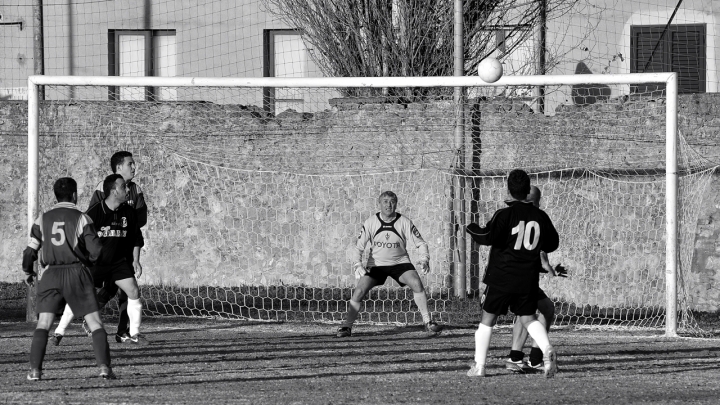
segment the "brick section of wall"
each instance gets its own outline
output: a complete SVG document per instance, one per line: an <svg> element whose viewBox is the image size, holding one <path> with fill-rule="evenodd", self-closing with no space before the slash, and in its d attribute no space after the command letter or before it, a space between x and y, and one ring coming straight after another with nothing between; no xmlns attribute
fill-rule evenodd
<svg viewBox="0 0 720 405"><path fill-rule="evenodd" d="M358 202L359 196L338 192L337 202L320 204L302 195L311 195L312 186L301 186L295 199L268 211L277 201L258 179L225 200L242 207L244 201L261 202L259 211L242 215L268 218L300 208L317 215L336 215L338 223L347 223L331 232L327 239L341 250L336 257L305 257L297 264L273 261L273 252L258 252L246 264L263 270L254 276L237 275L235 259L214 248L220 239L188 234L194 245L184 248L165 235L165 220L179 221L178 208L196 203L198 217L223 222L227 229L250 227L231 213L222 213L222 197L209 192L206 196L179 195L169 190L197 190L213 186L217 191L250 177L242 169L280 170L308 174L326 172L349 173L425 167L448 168L453 164L453 106L449 101L426 104L385 104L372 100L359 101L336 100L331 111L313 115L288 112L272 118L258 108L234 105L77 102L43 104L42 132L56 135L42 137L41 187L44 191L43 208L53 203L47 191L55 178L70 175L79 182L80 206L85 209L94 186L109 172L108 157L118 149L132 150L140 164L138 181L147 193L151 214L146 233L152 247L142 256L147 268L158 272L150 280L183 284L184 280L208 284L273 283L293 267L292 282L313 286L328 286L328 277L335 277L341 287L354 282L342 262L347 254L342 246L354 237L357 226L374 207ZM522 104L476 104L467 112L475 142L466 144L467 166L500 173L514 167L541 169L553 166L636 167L638 161L661 162L664 155L664 105L647 101L599 104L589 107L564 106L553 118L533 114ZM5 180L0 183L0 281L19 281L21 253L26 243L27 108L25 102L0 102L0 172ZM720 217L720 179L715 177L701 207L692 271L684 275L694 308L714 311L720 307L720 227L716 219ZM701 155L717 160L720 99L714 95L681 96L679 130ZM444 213L431 207L444 201L428 201L410 215L429 218L418 227L426 234L444 233L444 227L435 223ZM213 162L217 184L201 184L204 179L191 176L209 168L192 160ZM437 283L447 286L447 269L442 269ZM445 256L443 242L433 242L438 256ZM579 160L572 150L594 150ZM364 190L371 193L383 184L369 184ZM173 155L174 151L190 159L180 163ZM659 169L656 163L643 167L648 170ZM436 193L443 194L443 187L435 183ZM421 188L403 193L423 193ZM482 154L473 153L481 143ZM258 227L257 236L268 231ZM309 228L289 232L311 232Z"/></svg>

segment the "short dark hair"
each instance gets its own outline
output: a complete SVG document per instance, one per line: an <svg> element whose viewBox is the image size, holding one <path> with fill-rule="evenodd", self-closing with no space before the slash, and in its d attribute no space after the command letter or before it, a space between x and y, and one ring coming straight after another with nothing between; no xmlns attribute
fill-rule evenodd
<svg viewBox="0 0 720 405"><path fill-rule="evenodd" d="M54 184L53 189L55 195L58 202L72 202L73 193L77 193L77 184L75 180L69 177L58 178Z"/></svg>
<svg viewBox="0 0 720 405"><path fill-rule="evenodd" d="M134 156L130 152L126 151L119 151L112 155L110 162L111 166L112 173L116 173L116 169L118 165L122 165L124 162L125 157L130 157Z"/></svg>
<svg viewBox="0 0 720 405"><path fill-rule="evenodd" d="M117 180L120 179L124 179L122 175L118 174L111 174L104 179L103 184L103 191L105 198L109 197L110 193L114 187Z"/></svg>
<svg viewBox="0 0 720 405"><path fill-rule="evenodd" d="M384 197L389 197L395 201L396 203L398 202L398 198L396 194L394 192L387 190L389 191L383 191L378 198L378 201Z"/></svg>
<svg viewBox="0 0 720 405"><path fill-rule="evenodd" d="M530 191L530 179L527 173L520 169L515 169L509 173L507 182L508 186L508 191L512 197L518 200L525 200Z"/></svg>

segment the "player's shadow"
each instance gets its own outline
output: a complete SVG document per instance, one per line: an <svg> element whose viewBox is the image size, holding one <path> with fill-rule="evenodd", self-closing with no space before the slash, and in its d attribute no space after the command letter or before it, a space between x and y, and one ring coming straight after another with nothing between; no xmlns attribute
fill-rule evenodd
<svg viewBox="0 0 720 405"><path fill-rule="evenodd" d="M376 364L376 357L401 358L403 362L452 361L465 361L472 358L473 347L471 341L461 346L456 342L444 341L445 345L433 347L418 345L411 348L406 345L398 345L391 342L384 346L378 346L375 341L371 345L363 341L354 342L357 344L332 346L318 342L308 345L306 340L303 345L288 345L281 339L271 347L264 347L258 351L258 346L268 341L250 342L245 342L243 349L232 343L201 347L191 344L186 348L174 347L173 351L178 351L184 356L195 357L203 357L203 363L241 362L245 363L266 361L291 360L298 362L343 357L345 362L357 365ZM128 349L114 352L114 357L120 359L127 359L137 365L149 365L156 364L155 359L163 358L163 363L174 364L185 364L186 360L181 357L171 360L167 360L168 354L163 351L151 350L143 350L140 356L137 350ZM490 347L492 351L503 351L508 348L504 345ZM411 356L423 356L423 360L412 360ZM373 347L370 354L368 347ZM367 356L372 353L372 359ZM357 361L351 360L357 357ZM448 347L447 343L453 344Z"/></svg>
<svg viewBox="0 0 720 405"><path fill-rule="evenodd" d="M453 365L451 366L440 366L403 370L380 371L328 372L310 373L302 375L272 376L247 376L259 371L254 369L252 373L248 373L246 369L242 373L246 376L235 378L213 378L213 383L249 382L262 381L282 381L291 380L296 381L306 379L331 378L335 379L344 376L348 377L365 376L380 376L425 373L452 372L468 371L469 365ZM172 371L164 375L155 373L150 381L144 382L140 382L134 377L131 384L122 384L123 376L119 371L119 378L116 382L112 383L112 388L135 388L144 386L153 387L181 385L185 386L192 385L203 385L208 383L203 377L197 381L188 381L185 379L181 382L171 382L167 383L159 382L158 380L165 377L171 378L177 376L177 371ZM218 377L222 374L238 373L241 371L233 370L218 373L214 371ZM194 375L205 376L207 372L184 374L186 378ZM487 376L486 378L506 376L506 373L498 373ZM83 390L108 389L105 387L88 387ZM305 366L302 370L309 370Z"/></svg>

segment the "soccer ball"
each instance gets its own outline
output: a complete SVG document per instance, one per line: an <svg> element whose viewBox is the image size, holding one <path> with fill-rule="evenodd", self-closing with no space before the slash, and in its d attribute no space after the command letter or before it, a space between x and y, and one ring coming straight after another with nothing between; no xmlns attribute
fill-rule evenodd
<svg viewBox="0 0 720 405"><path fill-rule="evenodd" d="M480 78L484 81L488 83L493 83L500 79L503 73L503 68L501 63L497 59L488 57L482 60L478 66L478 74Z"/></svg>

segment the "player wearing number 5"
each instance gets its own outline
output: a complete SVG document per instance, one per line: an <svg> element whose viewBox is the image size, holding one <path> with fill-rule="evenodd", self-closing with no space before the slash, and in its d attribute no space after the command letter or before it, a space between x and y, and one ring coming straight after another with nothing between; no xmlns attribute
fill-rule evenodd
<svg viewBox="0 0 720 405"><path fill-rule="evenodd" d="M402 286L408 285L413 291L415 302L422 315L426 331L431 334L439 333L442 328L432 320L428 310L427 300L423 284L407 253L406 244L411 240L420 252L419 267L424 274L428 272L429 252L427 244L410 219L396 212L398 200L397 195L391 191L385 191L378 198L380 211L366 220L363 225L354 250L354 270L358 283L348 304L348 310L345 322L337 331L337 337L349 337L352 333L352 326L356 319L363 299L373 287L384 284L388 276L392 277ZM362 256L369 242L370 250L367 266L362 265Z"/></svg>
<svg viewBox="0 0 720 405"><path fill-rule="evenodd" d="M508 308L518 316L530 335L542 350L545 376L553 377L557 370L556 353L549 341L546 329L536 318L539 285L540 251L548 253L557 250L559 243L559 236L548 214L525 199L530 191L530 179L526 172L519 170L514 170L509 173L507 183L510 199L506 202L508 206L495 212L491 220L483 227L473 224L468 225L467 231L478 244L491 246L486 272L483 282L487 285L481 322L475 334L475 365L467 372L468 376L485 376L485 364L493 327L498 316L506 313Z"/></svg>
<svg viewBox="0 0 720 405"><path fill-rule="evenodd" d="M38 259L40 268L45 269L38 275L37 300L38 324L33 336L30 354L30 372L27 376L28 380L35 381L40 380L42 375L42 365L48 339L48 331L54 320L55 314L63 308L66 302L74 313L85 318L92 334L92 342L97 363L100 368L100 376L107 379L116 378L110 367L110 354L106 334L100 317L91 274L87 268L100 257L102 247L91 218L76 208L77 196L77 183L71 178L62 178L56 181L53 188L58 203L48 211L40 215L32 226L29 245L24 251L22 267L27 276L27 283L32 284L36 275L33 269L33 263Z"/></svg>

